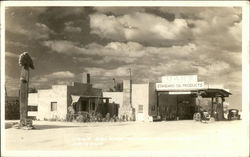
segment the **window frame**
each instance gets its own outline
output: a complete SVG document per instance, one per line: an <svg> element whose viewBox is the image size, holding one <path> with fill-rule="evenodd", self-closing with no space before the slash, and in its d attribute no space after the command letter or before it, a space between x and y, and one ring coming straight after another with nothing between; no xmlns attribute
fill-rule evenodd
<svg viewBox="0 0 250 157"><path fill-rule="evenodd" d="M50 103L50 111L52 112L57 111L57 103L58 102L54 101ZM53 103L55 106L56 107L53 107Z"/></svg>
<svg viewBox="0 0 250 157"><path fill-rule="evenodd" d="M144 105L140 105L142 104L138 105L138 113L143 113L144 107Z"/></svg>

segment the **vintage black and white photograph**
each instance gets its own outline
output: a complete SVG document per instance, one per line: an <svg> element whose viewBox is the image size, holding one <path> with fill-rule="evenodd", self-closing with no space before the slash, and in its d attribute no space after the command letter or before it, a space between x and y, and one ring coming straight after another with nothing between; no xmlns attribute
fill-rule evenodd
<svg viewBox="0 0 250 157"><path fill-rule="evenodd" d="M143 2L133 6L114 6L110 4L105 6L87 5L76 6L36 5L19 6L17 2L12 6L3 6L4 38L1 44L5 47L1 53L3 63L1 85L4 85L1 96L5 101L1 111L4 116L2 120L3 127L2 145L4 149L3 156L30 156L51 156L50 152L60 152L56 156L86 155L93 153L100 156L114 153L119 154L140 152L141 156L153 153L170 156L248 156L247 136L243 121L249 115L243 111L247 101L243 101L244 82L244 67L243 62L245 53L242 44L244 12L242 5L222 6L159 6L145 6ZM63 154L64 150L73 154Z"/></svg>

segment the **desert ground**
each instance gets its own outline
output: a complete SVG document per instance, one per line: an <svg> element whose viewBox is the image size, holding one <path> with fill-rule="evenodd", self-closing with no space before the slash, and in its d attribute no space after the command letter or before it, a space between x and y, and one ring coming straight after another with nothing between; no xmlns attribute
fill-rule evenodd
<svg viewBox="0 0 250 157"><path fill-rule="evenodd" d="M244 146L241 120L231 121L226 121L205 123L197 122L190 120L184 120L180 121L145 122L113 122L91 123L54 122L44 121L34 121L33 123L36 129L32 130L24 130L8 127L8 125L14 121L6 121L7 126L5 130L5 147L6 151L72 151L120 151L131 152L135 151L150 152L163 152L188 154L189 153L200 156L208 155L209 156L241 156Z"/></svg>

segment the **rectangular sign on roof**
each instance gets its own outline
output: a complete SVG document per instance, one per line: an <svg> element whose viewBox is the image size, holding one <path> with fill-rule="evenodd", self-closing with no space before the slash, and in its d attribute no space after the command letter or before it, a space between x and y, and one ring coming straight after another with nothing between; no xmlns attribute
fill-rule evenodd
<svg viewBox="0 0 250 157"><path fill-rule="evenodd" d="M170 95L180 95L191 94L191 92L189 91L185 91L187 92L180 91L182 92L169 92Z"/></svg>
<svg viewBox="0 0 250 157"><path fill-rule="evenodd" d="M179 75L177 76L162 76L161 79L162 79L162 83L194 83L198 81L198 79L197 75Z"/></svg>
<svg viewBox="0 0 250 157"><path fill-rule="evenodd" d="M191 90L204 88L204 82L196 82L192 83L156 83L156 90L159 91L177 90Z"/></svg>

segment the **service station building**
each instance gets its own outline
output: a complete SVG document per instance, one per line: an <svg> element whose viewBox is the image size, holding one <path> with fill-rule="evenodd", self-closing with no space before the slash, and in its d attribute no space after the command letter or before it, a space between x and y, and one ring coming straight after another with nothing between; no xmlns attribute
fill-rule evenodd
<svg viewBox="0 0 250 157"><path fill-rule="evenodd" d="M129 80L123 82L124 86L124 92L104 92L103 95L109 97L111 97L110 102L115 102L120 104L119 115L125 115L129 117L135 116L136 121L151 121L159 116L161 120L177 120L192 119L195 112L201 110L201 107L205 105L208 112L210 112L211 116L215 116L214 113L217 113L216 117L218 120L222 120L224 115L223 112L223 104L225 100L231 93L221 85L210 85L203 82L198 82L198 75L185 75L181 76L164 76L161 78L162 82L160 83L132 84L131 87L131 105L128 101L120 99L128 99L128 97L124 96L130 93L129 88ZM132 115L132 111L134 111L134 115Z"/></svg>

